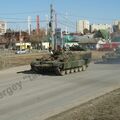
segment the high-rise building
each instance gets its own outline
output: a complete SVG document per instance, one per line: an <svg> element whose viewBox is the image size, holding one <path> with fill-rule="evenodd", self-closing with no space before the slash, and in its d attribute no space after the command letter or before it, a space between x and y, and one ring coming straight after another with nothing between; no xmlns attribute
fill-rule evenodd
<svg viewBox="0 0 120 120"><path fill-rule="evenodd" d="M114 22L113 20L113 25L118 25L118 23L120 20L115 20Z"/></svg>
<svg viewBox="0 0 120 120"><path fill-rule="evenodd" d="M8 24L4 21L0 21L0 35L2 35L6 33L7 25Z"/></svg>
<svg viewBox="0 0 120 120"><path fill-rule="evenodd" d="M120 31L120 20L117 20L113 21L113 31L115 32Z"/></svg>
<svg viewBox="0 0 120 120"><path fill-rule="evenodd" d="M102 30L100 29L104 30L108 30L111 31L112 27L112 25L108 24L93 24L91 25L90 26L90 31L93 32L97 30Z"/></svg>
<svg viewBox="0 0 120 120"><path fill-rule="evenodd" d="M120 32L120 20L118 23L118 29Z"/></svg>
<svg viewBox="0 0 120 120"><path fill-rule="evenodd" d="M113 31L115 32L120 31L120 20L117 20L113 21Z"/></svg>
<svg viewBox="0 0 120 120"><path fill-rule="evenodd" d="M89 30L89 26L90 24L88 20L79 20L78 22L77 20L76 29L77 34L78 33L82 33L83 34L85 29Z"/></svg>

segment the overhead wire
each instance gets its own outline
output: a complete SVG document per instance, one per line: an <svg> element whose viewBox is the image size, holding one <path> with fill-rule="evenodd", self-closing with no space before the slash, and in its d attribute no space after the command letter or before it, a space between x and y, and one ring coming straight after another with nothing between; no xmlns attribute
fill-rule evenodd
<svg viewBox="0 0 120 120"><path fill-rule="evenodd" d="M72 25L67 24L64 22L58 21L58 25L59 24L66 26L64 27L75 28L75 26L70 26Z"/></svg>
<svg viewBox="0 0 120 120"><path fill-rule="evenodd" d="M77 18L75 17L80 18L88 18L86 19L90 18L93 19L93 18L88 16L89 17L83 16L70 14L66 13L68 14L63 13L59 13L57 12L58 17L60 17L59 22L58 20L58 24L63 25L65 28L65 26L71 28L76 29L76 21L71 20L71 16L73 19L74 17ZM28 20L23 18L7 17L3 18L5 17L1 18L0 16L0 19L5 19L7 23L13 24L14 23L19 23L17 24L22 23L28 23ZM41 13L45 13L46 11L47 10L43 10L41 11L36 11L22 12L7 13L0 13L0 15L13 15L26 14L30 14ZM94 19L98 20L96 19L101 20L114 20L116 19L101 18L95 18ZM44 23L48 21L45 20L40 20L40 22ZM37 21L35 20L31 20L31 23L35 23Z"/></svg>
<svg viewBox="0 0 120 120"><path fill-rule="evenodd" d="M65 20L73 24L75 24L75 21L71 21L68 17L67 15L63 16L58 14L60 16Z"/></svg>
<svg viewBox="0 0 120 120"><path fill-rule="evenodd" d="M58 13L58 17L60 17L59 22L58 20L58 24L62 25L62 26L67 28L65 29L69 28L67 29L76 29L75 24L75 22L71 21L66 14L64 17L63 15L59 15Z"/></svg>
<svg viewBox="0 0 120 120"><path fill-rule="evenodd" d="M75 15L71 14L67 14L67 16L77 18L88 19L101 20L113 21L117 19L115 18L107 18L103 17L105 18L101 17L95 17L85 16ZM66 16L66 14L64 13L58 13L58 15Z"/></svg>
<svg viewBox="0 0 120 120"><path fill-rule="evenodd" d="M22 12L15 12L11 13L13 12L9 13L0 13L0 15L12 15L25 14L29 14L42 13L48 12L48 10L44 10L42 11L34 11Z"/></svg>
<svg viewBox="0 0 120 120"><path fill-rule="evenodd" d="M70 20L61 19L60 21L64 22L67 26L68 23L68 25L75 26L75 23L68 21Z"/></svg>
<svg viewBox="0 0 120 120"><path fill-rule="evenodd" d="M24 21L9 21L6 23L28 23L28 21L26 20ZM36 21L36 20L32 20L31 23L37 22ZM42 20L39 22L46 22L46 20Z"/></svg>

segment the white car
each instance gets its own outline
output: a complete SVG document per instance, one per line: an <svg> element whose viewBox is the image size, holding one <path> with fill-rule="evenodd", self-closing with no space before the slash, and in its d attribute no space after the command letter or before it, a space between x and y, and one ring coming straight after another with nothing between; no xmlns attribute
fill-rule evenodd
<svg viewBox="0 0 120 120"><path fill-rule="evenodd" d="M28 53L28 51L24 49L20 50L19 50L14 53L18 54L24 54Z"/></svg>

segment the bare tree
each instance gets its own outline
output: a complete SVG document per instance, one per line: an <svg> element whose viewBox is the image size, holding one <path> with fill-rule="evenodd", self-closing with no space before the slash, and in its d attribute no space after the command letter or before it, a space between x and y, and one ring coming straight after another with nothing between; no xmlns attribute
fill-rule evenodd
<svg viewBox="0 0 120 120"><path fill-rule="evenodd" d="M39 30L39 33L36 33L36 30L33 30L30 36L30 41L35 48L40 49L41 49L42 45L41 45L43 40L44 40L45 35L45 31L46 30L43 29Z"/></svg>

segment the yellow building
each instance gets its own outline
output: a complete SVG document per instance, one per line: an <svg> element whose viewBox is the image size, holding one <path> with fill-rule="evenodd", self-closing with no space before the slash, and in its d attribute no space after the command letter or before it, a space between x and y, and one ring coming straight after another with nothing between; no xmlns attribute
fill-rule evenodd
<svg viewBox="0 0 120 120"><path fill-rule="evenodd" d="M28 43L20 42L15 44L17 50L21 50L26 49L31 50L32 48L31 43Z"/></svg>

